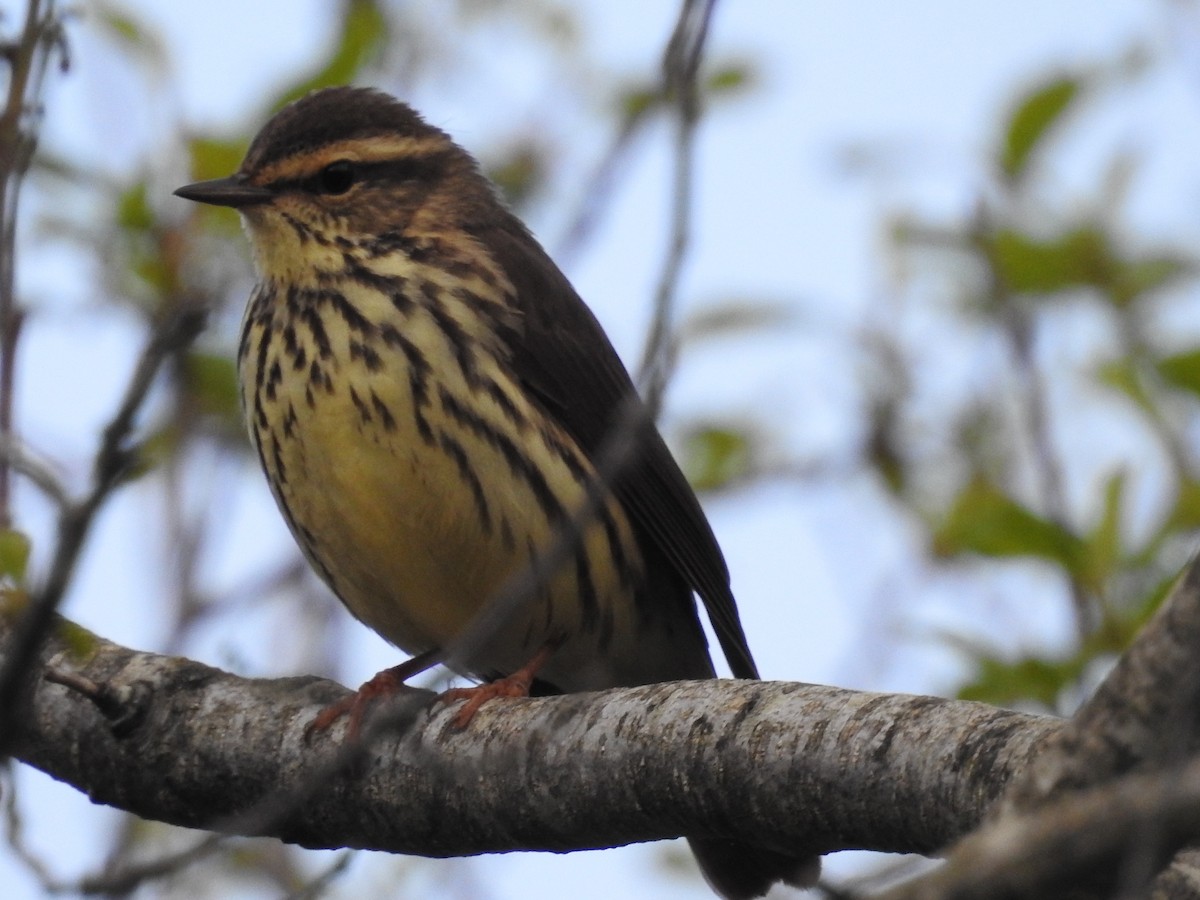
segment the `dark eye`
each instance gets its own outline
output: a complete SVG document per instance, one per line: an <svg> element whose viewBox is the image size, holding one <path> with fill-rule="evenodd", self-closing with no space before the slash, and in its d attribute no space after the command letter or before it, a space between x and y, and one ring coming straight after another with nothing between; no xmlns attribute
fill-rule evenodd
<svg viewBox="0 0 1200 900"><path fill-rule="evenodd" d="M345 193L354 183L356 176L355 168L351 162L344 160L339 160L328 165L319 172L316 180L316 184L320 192L333 195Z"/></svg>

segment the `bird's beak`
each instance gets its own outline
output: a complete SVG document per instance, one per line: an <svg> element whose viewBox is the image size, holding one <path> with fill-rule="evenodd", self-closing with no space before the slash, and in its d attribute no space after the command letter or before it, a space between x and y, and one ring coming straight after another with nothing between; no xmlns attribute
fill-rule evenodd
<svg viewBox="0 0 1200 900"><path fill-rule="evenodd" d="M267 202L273 198L274 194L270 189L250 184L237 175L225 178L198 182L186 185L175 190L174 194L188 200L214 205L229 207L237 209Z"/></svg>

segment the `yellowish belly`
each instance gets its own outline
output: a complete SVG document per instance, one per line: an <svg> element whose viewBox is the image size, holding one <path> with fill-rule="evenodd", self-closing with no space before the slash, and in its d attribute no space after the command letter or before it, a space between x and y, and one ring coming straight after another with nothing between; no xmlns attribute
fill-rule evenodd
<svg viewBox="0 0 1200 900"><path fill-rule="evenodd" d="M585 497L582 474L592 471L578 451L510 382L502 364L483 352L465 368L433 322L418 315L405 321L400 342L379 326L387 311L358 303L371 325L352 327L335 315L323 314L324 342L301 318L248 321L241 370L249 426L277 500L301 546L330 586L359 619L410 654L449 646L506 583L548 550ZM636 653L637 616L633 596L642 565L625 515L614 501L585 530L582 545L464 668L475 675L504 674L520 666L549 639L566 639L551 668L587 667L606 653Z"/></svg>

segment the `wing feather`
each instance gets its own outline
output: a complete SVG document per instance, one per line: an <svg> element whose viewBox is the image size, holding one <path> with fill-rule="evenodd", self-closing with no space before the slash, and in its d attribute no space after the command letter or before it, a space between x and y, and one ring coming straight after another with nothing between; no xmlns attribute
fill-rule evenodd
<svg viewBox="0 0 1200 900"><path fill-rule="evenodd" d="M514 285L522 321L509 338L515 369L526 385L590 456L598 452L628 403L639 403L634 385L602 327L555 264L515 218L509 217L477 234ZM653 423L648 422L637 438L642 444L632 460L611 488L625 507L638 533L653 543L661 555L701 597L734 676L753 679L759 677L742 628L723 555L700 504Z"/></svg>

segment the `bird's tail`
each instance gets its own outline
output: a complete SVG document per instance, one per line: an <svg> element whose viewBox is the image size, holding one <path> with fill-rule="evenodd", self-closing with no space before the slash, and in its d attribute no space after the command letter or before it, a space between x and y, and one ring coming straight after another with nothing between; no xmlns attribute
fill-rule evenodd
<svg viewBox="0 0 1200 900"><path fill-rule="evenodd" d="M704 876L712 888L726 900L748 900L764 896L776 882L780 882L799 888L812 887L820 875L820 857L798 858L774 851L730 840L703 838L689 838L689 843Z"/></svg>

